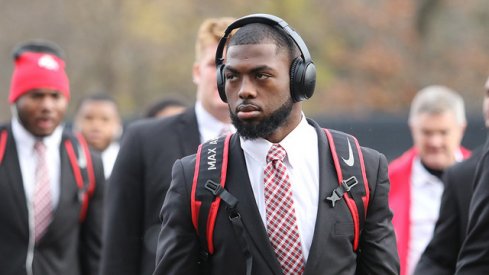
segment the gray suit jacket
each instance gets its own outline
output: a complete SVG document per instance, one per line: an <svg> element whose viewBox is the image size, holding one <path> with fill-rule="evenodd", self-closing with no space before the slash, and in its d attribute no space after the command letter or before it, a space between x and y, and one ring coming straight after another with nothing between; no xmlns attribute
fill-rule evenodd
<svg viewBox="0 0 489 275"><path fill-rule="evenodd" d="M350 211L343 199L333 208L325 199L337 186L336 172L332 160L327 140L322 130L314 123L317 130L319 141L320 185L319 204L313 240L304 274L314 275L321 274L399 274L399 266L395 237L391 221L392 215L388 206L387 196L389 189L389 182L387 174L387 162L384 156L373 150L362 148L365 161L370 190L370 203L364 229L361 235L358 253L353 252L353 223ZM176 161L172 174L173 179L161 212L162 226L159 238L155 275L172 274L203 274L197 262L201 250L198 237L193 227L191 219L190 200L195 161L195 155ZM249 238L249 248L253 258L253 267L252 274L281 274L280 266L275 256L259 213L250 183L243 153L239 143L238 134L231 138L226 185L226 189L239 200L238 209ZM213 275L245 274L245 259L223 205L221 204L216 220L214 231L215 254L210 257L209 263Z"/></svg>
<svg viewBox="0 0 489 275"><path fill-rule="evenodd" d="M96 183L94 195L90 201L86 220L80 224L81 203L78 197L78 189L64 145L60 147L61 164L60 191L59 203L54 213L53 220L44 236L34 248L33 269L34 274L51 275L62 275L66 274L75 275L83 274L94 275L98 274L101 244L102 210L102 204L104 185L104 178L102 162L99 156L92 154ZM26 274L26 258L28 253L29 237L28 210L19 162L14 138L8 126L8 140L3 161L0 167L0 275L21 275ZM63 140L67 138L68 133L63 133Z"/></svg>
<svg viewBox="0 0 489 275"><path fill-rule="evenodd" d="M102 253L101 274L106 275L148 275L154 272L157 236L160 228L159 213L171 181L171 168L176 159L195 153L200 143L200 137L194 108L190 108L182 114L164 119L151 119L139 121L129 126L124 135L118 156L108 183L108 188L106 196L106 216L104 222L104 245Z"/></svg>

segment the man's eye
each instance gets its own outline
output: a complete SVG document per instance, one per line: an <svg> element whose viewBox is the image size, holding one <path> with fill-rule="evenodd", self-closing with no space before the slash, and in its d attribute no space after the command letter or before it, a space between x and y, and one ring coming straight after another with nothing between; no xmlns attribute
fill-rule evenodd
<svg viewBox="0 0 489 275"><path fill-rule="evenodd" d="M266 79L270 76L269 75L262 73L257 73L256 76L257 79Z"/></svg>
<svg viewBox="0 0 489 275"><path fill-rule="evenodd" d="M231 73L226 73L225 75L225 79L228 80L233 80L236 76L235 74Z"/></svg>

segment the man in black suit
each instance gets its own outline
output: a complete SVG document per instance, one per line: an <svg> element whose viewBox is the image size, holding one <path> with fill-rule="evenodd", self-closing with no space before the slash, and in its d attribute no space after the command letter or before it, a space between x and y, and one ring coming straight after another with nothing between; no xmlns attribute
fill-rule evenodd
<svg viewBox="0 0 489 275"><path fill-rule="evenodd" d="M468 212L468 221L467 225L466 236L462 244L456 265L456 274L489 274L489 207L488 201L489 197L489 165L489 136L482 150L482 155L476 167L473 183L475 187L466 191L472 195ZM488 127L487 121L489 120L489 77L485 85L486 91L486 96L484 102L484 113L486 121L486 127Z"/></svg>
<svg viewBox="0 0 489 275"><path fill-rule="evenodd" d="M83 139L75 139L73 133L64 130L62 122L68 105L70 95L69 82L65 72L61 51L57 45L46 41L35 41L20 45L14 52L15 63L9 98L13 113L12 122L0 127L0 275L61 275L70 274L77 275L98 274L101 243L102 205L104 177L101 159L93 154L86 154L84 150L78 149L78 159L75 155L75 150L78 146L69 147L66 143L84 145ZM87 169L91 184L84 182L77 172L85 173L84 167L91 167L90 161L93 165L93 169ZM81 159L85 160L86 165L82 165Z"/></svg>
<svg viewBox="0 0 489 275"><path fill-rule="evenodd" d="M198 32L196 47L196 58L193 68L193 80L197 87L197 101L195 107L189 108L182 114L162 119L152 119L140 121L129 126L123 137L120 150L109 181L106 202L107 214L104 223L104 245L102 255L101 274L106 275L145 275L152 274L154 269L157 237L160 227L159 212L171 181L171 167L176 159L194 153L200 143L217 136L225 129L232 129L227 105L220 100L216 86L214 55L219 40L225 28L233 20L229 18L211 18L203 22Z"/></svg>
<svg viewBox="0 0 489 275"><path fill-rule="evenodd" d="M445 187L441 201L439 217L435 227L433 237L421 257L415 269L415 274L420 275L430 274L431 275L450 275L455 273L457 258L466 235L470 203L477 164L482 156L482 146L473 152L470 158L447 169L443 176L443 180ZM483 114L485 122L485 127L489 129L489 78L485 86L485 94L483 102Z"/></svg>
<svg viewBox="0 0 489 275"><path fill-rule="evenodd" d="M313 121L304 116L300 101L310 97L314 90L315 70L303 40L278 17L262 14L248 16L237 20L228 27L216 53L218 88L222 99L228 103L233 123L239 133L230 137L225 189L238 199L237 209L242 222L246 251L240 243L240 235L235 234L224 204L220 205L213 232L213 255L209 256L205 265L209 274L399 274L399 266L395 238L387 198L389 183L386 157L372 149L362 148L370 193L367 215L360 239L359 250L355 252L353 243L354 229L352 216L343 198L333 207L326 199L339 184L327 140L322 129ZM199 264L199 256L202 251L200 241L208 235L198 236L192 222L191 202L196 154L176 161L172 171L172 182L161 211L162 226L159 237L155 275L172 274L204 274L203 266ZM283 161L265 161L271 154L269 150L287 154ZM270 171L278 172L280 181L273 180L269 175ZM284 170L268 169L271 162L281 166ZM284 195L280 198L270 194L274 188ZM226 47L226 61L223 65L223 47ZM348 159L341 160L350 165L354 165ZM233 29L238 30L228 39ZM292 250L298 253L286 254Z"/></svg>

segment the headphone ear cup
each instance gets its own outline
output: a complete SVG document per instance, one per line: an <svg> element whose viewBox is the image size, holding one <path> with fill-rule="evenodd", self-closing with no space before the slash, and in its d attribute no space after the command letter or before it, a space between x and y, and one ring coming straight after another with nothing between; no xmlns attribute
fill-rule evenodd
<svg viewBox="0 0 489 275"><path fill-rule="evenodd" d="M314 63L310 62L309 63L305 65L305 67L302 86L303 86L304 94L303 93L304 98L302 99L307 99L311 98L313 94L315 89L316 79L316 69Z"/></svg>
<svg viewBox="0 0 489 275"><path fill-rule="evenodd" d="M297 57L292 62L290 70L290 90L291 96L294 102L297 102L302 100L302 96L301 95L302 92L301 85L300 86L302 70L303 63L301 58Z"/></svg>
<svg viewBox="0 0 489 275"><path fill-rule="evenodd" d="M227 98L225 92L225 85L224 68L225 64L221 64L217 66L216 71L217 88L219 93L219 95L222 101L227 103Z"/></svg>
<svg viewBox="0 0 489 275"><path fill-rule="evenodd" d="M291 65L290 74L290 84L291 96L294 102L298 102L303 100L308 99L313 95L315 87L316 76L316 72L315 65L311 62L305 64L301 57L296 57L293 61Z"/></svg>

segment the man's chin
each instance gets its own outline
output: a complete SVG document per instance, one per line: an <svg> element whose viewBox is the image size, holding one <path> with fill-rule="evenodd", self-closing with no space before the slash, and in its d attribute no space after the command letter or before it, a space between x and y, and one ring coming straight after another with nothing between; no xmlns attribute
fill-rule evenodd
<svg viewBox="0 0 489 275"><path fill-rule="evenodd" d="M443 170L450 166L452 164L447 161L449 160L436 158L437 159L428 159L425 161L424 162L425 165L431 169L438 170Z"/></svg>

